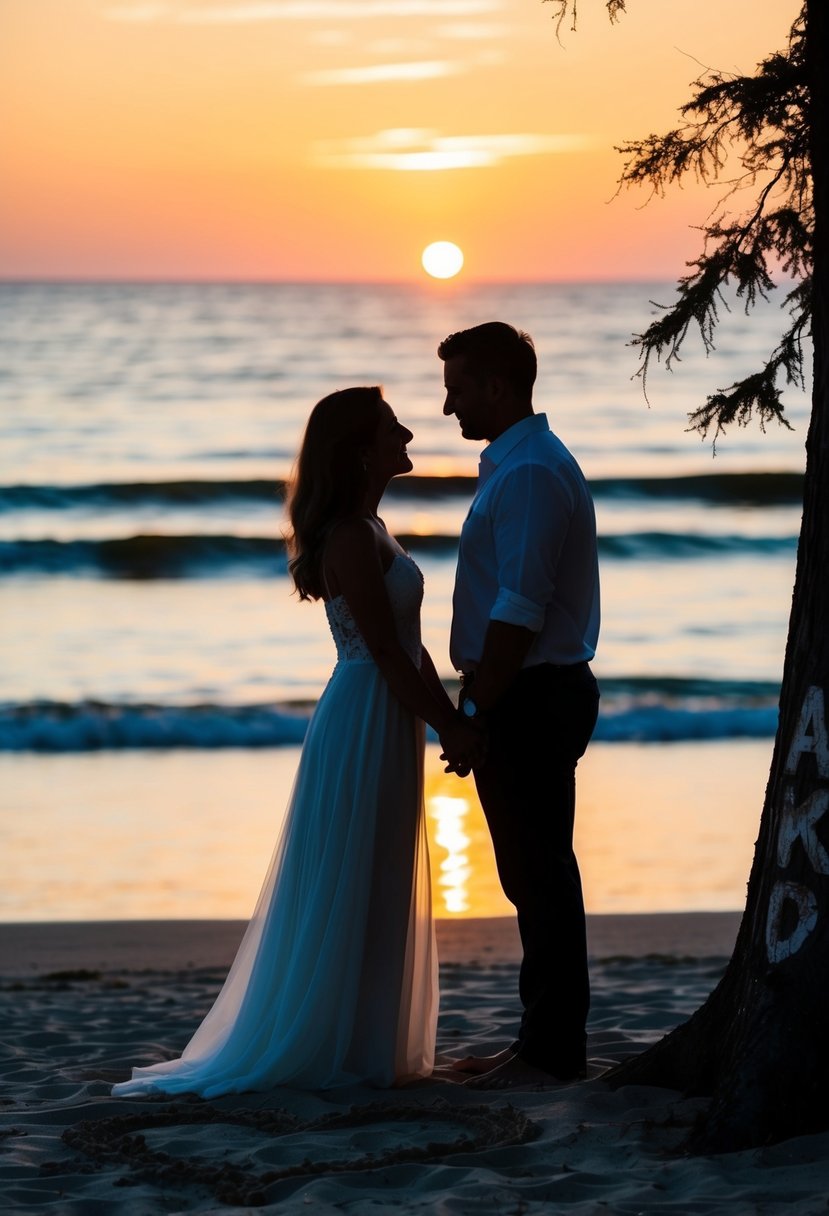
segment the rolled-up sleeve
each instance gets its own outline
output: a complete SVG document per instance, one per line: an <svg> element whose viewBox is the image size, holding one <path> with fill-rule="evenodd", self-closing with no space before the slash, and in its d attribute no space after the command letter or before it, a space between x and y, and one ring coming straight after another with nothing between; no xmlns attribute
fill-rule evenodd
<svg viewBox="0 0 829 1216"><path fill-rule="evenodd" d="M530 464L507 474L498 485L491 516L498 576L498 592L489 618L522 627L536 633L543 628L547 607L554 598L559 555L565 540L574 504L573 494L565 481L543 465Z"/></svg>
<svg viewBox="0 0 829 1216"><path fill-rule="evenodd" d="M544 620L544 607L511 591L507 588L499 587L498 595L489 618L516 625L522 626L533 632L539 632L543 626Z"/></svg>

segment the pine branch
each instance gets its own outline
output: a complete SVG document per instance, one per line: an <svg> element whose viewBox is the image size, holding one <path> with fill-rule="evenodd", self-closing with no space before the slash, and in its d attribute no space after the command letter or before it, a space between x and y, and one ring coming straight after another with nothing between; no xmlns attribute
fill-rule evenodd
<svg viewBox="0 0 829 1216"><path fill-rule="evenodd" d="M745 425L756 415L762 430L772 419L787 427L778 379L784 375L787 384L803 385L802 337L810 331L814 214L808 140L808 92L804 65L805 31L803 13L790 31L788 53L769 56L753 76L733 77L711 71L694 83L695 93L681 111L686 124L661 136L652 135L616 149L628 157L618 187L649 184L659 196L690 173L707 185L721 180L728 160L735 157L742 169L730 182L717 210L702 227L703 251L677 285L677 298L673 306L655 305L661 313L632 343L643 355L638 371L647 400L647 377L651 359L663 360L670 371L691 328L696 328L707 354L714 350L714 338L722 307L729 308L725 290L734 286L747 314L775 288L774 273L779 269L800 283L786 298L793 323L761 370L710 396L704 405L689 415L691 429L718 437L730 424ZM759 188L750 210L734 218L723 209L725 200L733 202L739 190Z"/></svg>
<svg viewBox="0 0 829 1216"><path fill-rule="evenodd" d="M542 0L542 2L554 4L555 8L553 19L556 24L556 35L558 36L561 27L569 12L571 16L571 30L575 31L577 26L578 12L578 0ZM611 23L616 22L626 10L626 0L605 0L606 6Z"/></svg>
<svg viewBox="0 0 829 1216"><path fill-rule="evenodd" d="M761 432L772 420L792 430L785 415L777 380L783 372L787 383L804 388L802 340L808 329L811 312L798 310L794 322L761 370L734 383L726 390L720 390L709 396L705 404L689 414L689 431L695 430L705 439L713 428L713 444L729 425L746 426L754 416L758 416ZM810 287L810 283L802 283L797 289Z"/></svg>

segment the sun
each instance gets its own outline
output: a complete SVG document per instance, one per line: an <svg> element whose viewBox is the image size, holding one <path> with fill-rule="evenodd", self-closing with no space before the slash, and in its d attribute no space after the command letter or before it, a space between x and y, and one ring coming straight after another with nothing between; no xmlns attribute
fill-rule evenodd
<svg viewBox="0 0 829 1216"><path fill-rule="evenodd" d="M464 264L464 256L462 250L454 243L447 241L437 241L428 245L423 251L421 259L423 267L430 276L441 279L451 278L458 274Z"/></svg>

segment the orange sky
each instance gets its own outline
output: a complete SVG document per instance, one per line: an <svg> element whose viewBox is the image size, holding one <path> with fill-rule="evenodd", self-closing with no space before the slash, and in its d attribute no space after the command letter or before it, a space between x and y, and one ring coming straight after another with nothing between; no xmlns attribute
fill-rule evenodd
<svg viewBox="0 0 829 1216"><path fill-rule="evenodd" d="M396 280L421 279L420 251L432 240L452 240L463 248L467 280L673 279L698 248L697 225L713 202L692 185L644 208L642 193L613 197L622 162L613 145L672 125L700 65L743 72L784 42L800 3L782 0L628 0L629 13L611 27L602 0L579 0L579 29L556 38L551 5L538 0L0 0L0 277L49 278Z"/></svg>

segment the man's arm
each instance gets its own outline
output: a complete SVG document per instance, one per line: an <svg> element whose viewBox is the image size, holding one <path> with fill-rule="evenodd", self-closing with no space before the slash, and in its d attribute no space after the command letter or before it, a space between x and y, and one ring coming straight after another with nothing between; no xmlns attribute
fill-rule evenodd
<svg viewBox="0 0 829 1216"><path fill-rule="evenodd" d="M481 659L475 675L473 697L478 710L483 713L490 709L513 682L519 673L536 635L527 628L498 620L490 620L487 630Z"/></svg>

